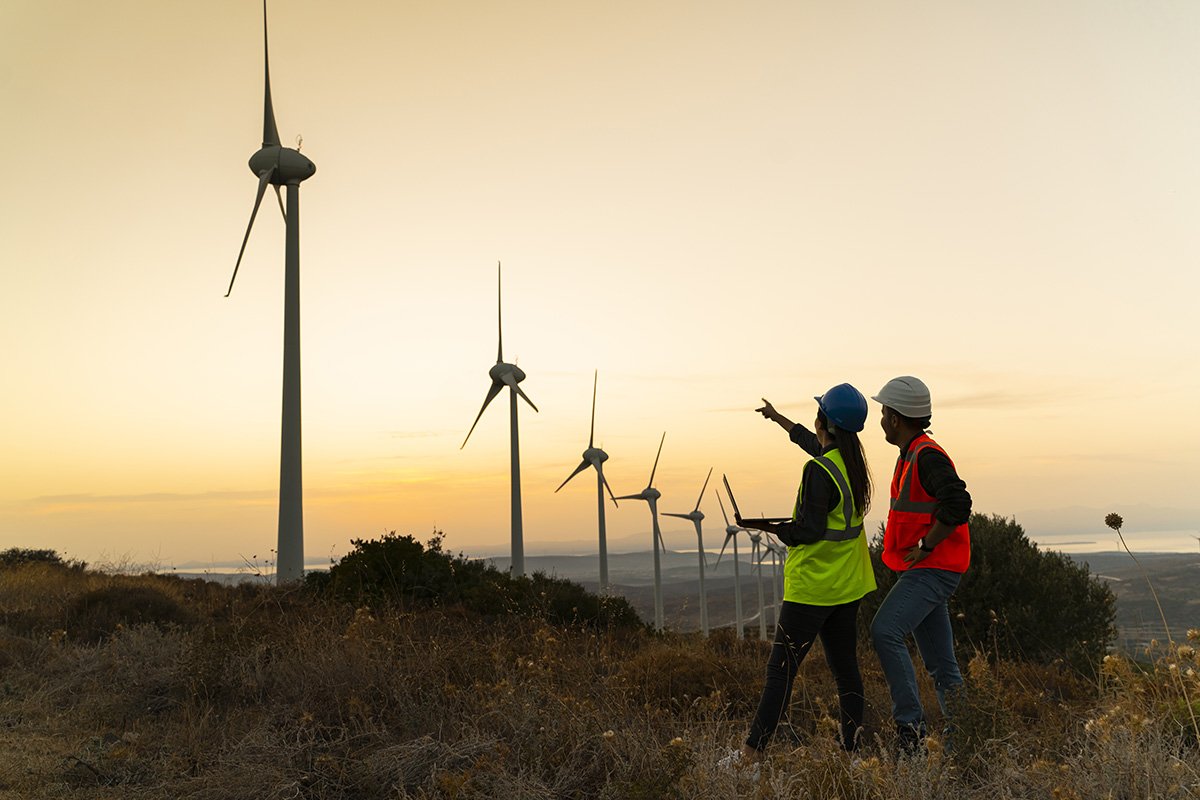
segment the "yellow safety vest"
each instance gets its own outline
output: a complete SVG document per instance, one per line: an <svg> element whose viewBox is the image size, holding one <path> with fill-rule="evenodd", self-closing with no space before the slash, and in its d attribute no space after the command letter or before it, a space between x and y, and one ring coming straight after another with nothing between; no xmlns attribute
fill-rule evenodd
<svg viewBox="0 0 1200 800"><path fill-rule="evenodd" d="M844 461L837 448L812 460L828 473L838 487L842 501L827 515L825 537L815 543L790 547L785 564L785 601L824 606L838 605L860 599L876 587L861 514L854 506ZM798 520L803 492L803 482L798 493L792 520Z"/></svg>

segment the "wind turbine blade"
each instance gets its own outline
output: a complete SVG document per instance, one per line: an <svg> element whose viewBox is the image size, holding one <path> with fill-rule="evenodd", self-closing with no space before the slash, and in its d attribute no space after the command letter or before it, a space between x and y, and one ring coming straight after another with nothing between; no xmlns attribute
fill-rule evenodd
<svg viewBox="0 0 1200 800"><path fill-rule="evenodd" d="M603 474L601 465L598 461L595 465L600 476L604 486L608 491L614 503L614 506L620 507L619 506L612 490Z"/></svg>
<svg viewBox="0 0 1200 800"><path fill-rule="evenodd" d="M271 167L260 174L259 184L255 202L253 207L252 212L235 267L231 281L225 297L230 295L244 252L255 218L268 183L273 173L275 168Z"/></svg>
<svg viewBox="0 0 1200 800"><path fill-rule="evenodd" d="M281 145L272 105L269 77L269 61L267 27L267 17L266 0L263 1L264 20L264 45L265 79L264 124L262 147Z"/></svg>
<svg viewBox="0 0 1200 800"><path fill-rule="evenodd" d="M589 461L584 460L571 474L555 491L555 494L574 477L591 465Z"/></svg>
<svg viewBox="0 0 1200 800"><path fill-rule="evenodd" d="M636 499L643 500L645 499L641 493L633 495L614 497L614 502L618 500L623 500Z"/></svg>
<svg viewBox="0 0 1200 800"><path fill-rule="evenodd" d="M654 477L661 452L662 447L665 440L665 431L664 431L656 457L648 485L648 487L652 487Z"/></svg>
<svg viewBox="0 0 1200 800"><path fill-rule="evenodd" d="M502 388L501 384L494 382L490 387L479 413L476 418L462 445L459 450L464 448L466 443L486 408L494 398L498 395Z"/></svg>
<svg viewBox="0 0 1200 800"><path fill-rule="evenodd" d="M596 399L596 389L598 381L598 369L596 369L594 377L593 402L591 418L591 426L589 436L589 449L594 448L594 428Z"/></svg>
<svg viewBox="0 0 1200 800"><path fill-rule="evenodd" d="M534 411L540 413L537 408L519 386L516 380L511 373L505 373L501 379L509 386L523 399L532 407Z"/></svg>
<svg viewBox="0 0 1200 800"><path fill-rule="evenodd" d="M537 407L519 387L514 385L513 388L521 398L525 400L535 412L540 413Z"/></svg>
<svg viewBox="0 0 1200 800"><path fill-rule="evenodd" d="M666 516L679 518L686 519L691 519L687 514L671 513L663 512L663 515Z"/></svg>
<svg viewBox="0 0 1200 800"><path fill-rule="evenodd" d="M286 210L282 198L280 187L276 184L273 188L277 197L279 207L285 223L286 225L287 217Z"/></svg>
<svg viewBox="0 0 1200 800"><path fill-rule="evenodd" d="M718 499L727 528L730 524L728 518L728 517L723 506L723 502L720 496L719 489L717 492Z"/></svg>
<svg viewBox="0 0 1200 800"><path fill-rule="evenodd" d="M501 263L498 259L498 346L497 363L502 363L502 324L501 301Z"/></svg>
<svg viewBox="0 0 1200 800"><path fill-rule="evenodd" d="M713 469L711 466L710 470L706 479L704 485L700 494L698 498L696 506L694 510L698 510L703 497L704 492L711 477Z"/></svg>
<svg viewBox="0 0 1200 800"><path fill-rule="evenodd" d="M720 552L716 563L714 566L714 570L718 567L726 547L732 535L727 533Z"/></svg>

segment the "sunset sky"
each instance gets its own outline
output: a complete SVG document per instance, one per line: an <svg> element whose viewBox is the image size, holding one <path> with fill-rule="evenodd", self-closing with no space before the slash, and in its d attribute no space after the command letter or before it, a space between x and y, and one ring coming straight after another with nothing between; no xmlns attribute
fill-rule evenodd
<svg viewBox="0 0 1200 800"><path fill-rule="evenodd" d="M526 545L595 541L595 481L586 473L554 495L587 446L593 372L599 370L596 439L611 456L605 473L617 495L643 489L663 430L660 511L691 511L708 468L729 474L744 510L789 514L805 456L753 410L764 396L793 419L811 425L815 394L846 380L870 396L894 375L917 374L933 391L933 433L954 458L980 512L1016 516L1034 539L1073 532L1112 547L1102 512L1121 511L1133 544L1153 531L1200 532L1200 276L1200 4L1089 2L360 2L274 1L269 8L273 100L281 137L318 165L301 192L305 551L318 561L346 553L351 538L444 530L449 546L473 554L505 552L509 535L508 396L497 400L459 451L487 390L496 350L496 261L504 261L504 355L528 373L520 418ZM279 454L284 228L272 196L263 202L232 297L224 297L257 188L246 161L261 146L263 81L262 7L252 0L194 3L7 0L0 4L0 149L6 160L0 192L0 404L0 547L50 547L73 557L181 564L268 557L275 544ZM872 520L882 519L895 449L884 443L874 402L864 439L878 485ZM650 533L646 505L630 502L608 512L610 538ZM703 504L710 545L720 546L713 482Z"/></svg>

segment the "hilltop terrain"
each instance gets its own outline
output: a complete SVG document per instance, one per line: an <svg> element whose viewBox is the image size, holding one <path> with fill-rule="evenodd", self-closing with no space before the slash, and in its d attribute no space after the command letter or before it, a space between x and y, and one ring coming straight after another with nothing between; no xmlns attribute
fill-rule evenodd
<svg viewBox="0 0 1200 800"><path fill-rule="evenodd" d="M1200 753L1187 702L1200 698L1193 653L1156 653L1160 661L1106 660L1099 685L1065 668L962 654L969 681L957 713L953 754L939 735L917 759L898 759L891 742L886 685L866 646L862 658L868 706L866 737L859 761L852 762L835 746L836 691L819 652L803 662L787 727L758 774L721 771L717 761L741 740L761 688L767 644L721 631L708 640L687 634L655 635L639 627L550 622L533 607L515 616L433 601L365 604L324 599L311 590L251 584L233 586L154 575L112 575L69 566L35 564L0 569L0 799L81 798L576 798L844 797L895 800L1036 797L1186 797L1200 792ZM921 692L932 699L928 677L921 674ZM935 731L944 724L930 703Z"/></svg>

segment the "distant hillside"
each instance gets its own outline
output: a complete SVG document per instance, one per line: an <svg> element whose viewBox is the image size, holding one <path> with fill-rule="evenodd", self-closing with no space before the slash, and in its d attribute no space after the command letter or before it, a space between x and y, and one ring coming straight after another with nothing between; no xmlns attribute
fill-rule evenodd
<svg viewBox="0 0 1200 800"><path fill-rule="evenodd" d="M1158 608L1145 576L1131 557L1125 553L1103 553L1071 556L1079 563L1087 563L1092 573L1105 578L1117 598L1118 647L1134 653L1143 650L1153 638L1166 642L1165 631ZM1171 630L1172 637L1177 641L1185 641L1187 629L1200 628L1200 553L1145 553L1135 555L1148 575Z"/></svg>

